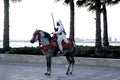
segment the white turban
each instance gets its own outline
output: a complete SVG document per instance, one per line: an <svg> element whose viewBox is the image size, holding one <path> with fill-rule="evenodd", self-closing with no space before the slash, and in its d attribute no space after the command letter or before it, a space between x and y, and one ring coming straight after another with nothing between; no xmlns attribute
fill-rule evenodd
<svg viewBox="0 0 120 80"><path fill-rule="evenodd" d="M60 23L58 24L62 25L62 21L60 20L58 20L57 23Z"/></svg>

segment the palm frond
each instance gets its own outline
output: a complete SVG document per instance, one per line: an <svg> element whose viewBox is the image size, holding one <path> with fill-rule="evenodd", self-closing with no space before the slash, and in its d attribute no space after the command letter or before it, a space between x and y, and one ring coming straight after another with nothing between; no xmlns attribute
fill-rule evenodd
<svg viewBox="0 0 120 80"><path fill-rule="evenodd" d="M70 0L65 0L64 3L69 4L70 2Z"/></svg>
<svg viewBox="0 0 120 80"><path fill-rule="evenodd" d="M63 5L65 2L65 4L69 4L70 2L70 0L65 0L64 1ZM56 2L63 1L63 0L53 0Z"/></svg>
<svg viewBox="0 0 120 80"><path fill-rule="evenodd" d="M15 3L17 2L21 2L23 0L10 0Z"/></svg>
<svg viewBox="0 0 120 80"><path fill-rule="evenodd" d="M61 0L54 0L58 2L61 1L63 0Z"/></svg>
<svg viewBox="0 0 120 80"><path fill-rule="evenodd" d="M106 3L108 5L115 5L119 3L120 1L120 0L107 0Z"/></svg>
<svg viewBox="0 0 120 80"><path fill-rule="evenodd" d="M90 11L95 12L96 10L96 9L95 5L90 5L92 6L89 6L87 10Z"/></svg>
<svg viewBox="0 0 120 80"><path fill-rule="evenodd" d="M86 0L78 0L76 3L77 6L80 7L84 7L86 2Z"/></svg>

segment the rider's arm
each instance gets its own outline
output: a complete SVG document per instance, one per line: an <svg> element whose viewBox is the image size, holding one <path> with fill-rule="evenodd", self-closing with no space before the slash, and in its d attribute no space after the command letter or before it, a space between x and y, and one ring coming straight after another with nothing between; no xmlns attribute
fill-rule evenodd
<svg viewBox="0 0 120 80"><path fill-rule="evenodd" d="M58 27L58 31L52 33L55 34L60 34L62 32L62 28L60 27Z"/></svg>
<svg viewBox="0 0 120 80"><path fill-rule="evenodd" d="M55 32L58 31L58 28L54 27Z"/></svg>

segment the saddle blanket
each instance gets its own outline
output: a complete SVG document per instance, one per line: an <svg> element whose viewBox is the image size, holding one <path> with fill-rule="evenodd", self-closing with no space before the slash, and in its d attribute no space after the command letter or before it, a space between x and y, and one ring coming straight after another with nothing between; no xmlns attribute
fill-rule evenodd
<svg viewBox="0 0 120 80"><path fill-rule="evenodd" d="M58 50L58 45L56 40L52 45L50 45L42 46L41 49L44 54L47 53L45 52L49 50L48 49L52 48L56 50ZM66 42L62 41L63 50L64 49L68 48L74 45L73 40L71 38L67 38L67 39L69 43L64 43Z"/></svg>

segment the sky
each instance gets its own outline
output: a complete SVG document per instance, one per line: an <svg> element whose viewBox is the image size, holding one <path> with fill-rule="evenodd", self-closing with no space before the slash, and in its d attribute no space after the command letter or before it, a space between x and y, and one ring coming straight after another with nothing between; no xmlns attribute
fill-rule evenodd
<svg viewBox="0 0 120 80"><path fill-rule="evenodd" d="M52 0L22 0L22 2L18 3L12 3L10 0L10 40L30 40L34 31L37 29L43 30L49 33L52 33L54 30L53 22L52 20L51 13L53 13L54 19L55 22L59 20L62 20L62 22L67 33L67 37L69 37L70 15L70 11L69 6L64 4L64 6L62 1L57 3ZM95 32L96 28L95 23L95 13L93 12L88 12L86 8L81 8L75 7L75 38L86 39L95 39ZM119 28L120 24L120 4L113 6L109 6L107 7L108 23L108 36L112 37L113 41L116 37L120 42L120 38L119 34L120 34ZM3 38L3 20L4 15L3 0L0 0L0 40L4 39ZM101 27L103 31L103 24L101 24ZM102 31L101 34L103 33ZM102 19L102 16L101 17Z"/></svg>

